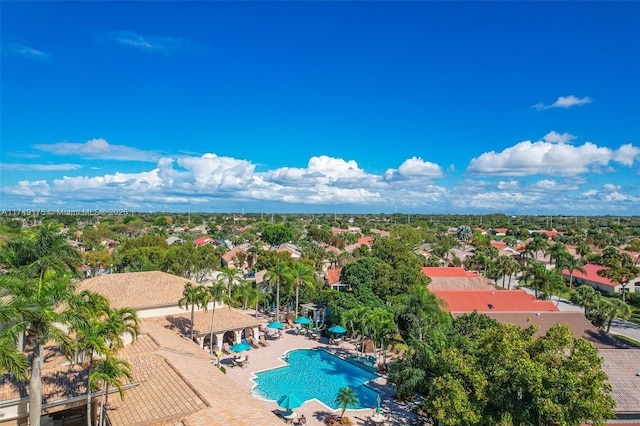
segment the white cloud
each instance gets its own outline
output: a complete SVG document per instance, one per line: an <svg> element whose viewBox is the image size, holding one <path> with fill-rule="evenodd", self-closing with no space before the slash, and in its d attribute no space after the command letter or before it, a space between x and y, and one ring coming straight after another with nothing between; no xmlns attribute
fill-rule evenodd
<svg viewBox="0 0 640 426"><path fill-rule="evenodd" d="M161 53L170 54L179 51L187 50L194 47L192 43L184 39L172 37L144 36L132 31L116 31L107 33L107 37L125 46L131 47L143 52L152 53Z"/></svg>
<svg viewBox="0 0 640 426"><path fill-rule="evenodd" d="M543 137L544 142L557 143L566 143L576 138L576 136L570 134L565 132L565 133L560 134L554 131L551 131Z"/></svg>
<svg viewBox="0 0 640 426"><path fill-rule="evenodd" d="M83 143L63 142L48 144L40 144L34 145L34 148L57 155L68 156L78 156L106 160L132 161L155 162L161 157L157 152L151 151L145 151L135 148L122 145L113 145L101 138L89 140Z"/></svg>
<svg viewBox="0 0 640 426"><path fill-rule="evenodd" d="M13 187L4 187L2 191L8 194L15 195L26 198L32 198L37 196L44 197L48 197L51 193L49 185L46 181L42 180L32 181L28 181L19 181L17 185Z"/></svg>
<svg viewBox="0 0 640 426"><path fill-rule="evenodd" d="M519 188L521 184L517 181L513 180L510 181L499 181L497 185L497 188L501 190L514 190Z"/></svg>
<svg viewBox="0 0 640 426"><path fill-rule="evenodd" d="M16 43L2 43L2 52L8 54L20 56L36 60L42 60L46 61L51 59L51 55L43 51L22 44Z"/></svg>
<svg viewBox="0 0 640 426"><path fill-rule="evenodd" d="M560 96L554 103L550 105L546 105L543 103L537 103L532 107L538 110L544 110L552 108L567 108L578 105L582 105L587 104L593 101L588 97L579 98L573 95L568 96Z"/></svg>
<svg viewBox="0 0 640 426"><path fill-rule="evenodd" d="M414 156L411 158L404 161L398 169L390 169L386 171L384 177L386 181L413 179L417 178L420 179L433 179L442 177L443 173L441 167L438 165Z"/></svg>
<svg viewBox="0 0 640 426"><path fill-rule="evenodd" d="M527 176L539 174L554 176L570 176L590 172L598 172L607 171L608 164L613 161L623 165L630 166L640 156L640 150L630 145L625 145L616 151L606 147L600 147L588 141L579 147L562 143L555 143L543 141L534 142L525 141L519 143L500 152L491 151L472 159L467 169L469 173L480 175L509 176ZM553 139L567 139L566 136L556 134L549 137Z"/></svg>
<svg viewBox="0 0 640 426"><path fill-rule="evenodd" d="M585 191L581 194L586 200L593 202L620 203L640 203L640 196L626 195L621 193L621 186L614 184L608 183L602 185L601 189L592 189Z"/></svg>
<svg viewBox="0 0 640 426"><path fill-rule="evenodd" d="M4 163L0 164L0 168L4 170L27 171L61 171L76 170L81 168L83 166L76 164L71 164L67 163L61 164L35 164L13 163Z"/></svg>
<svg viewBox="0 0 640 426"><path fill-rule="evenodd" d="M622 145L618 150L613 152L613 160L621 164L629 167L633 166L634 162L640 161L640 148L632 146L631 144Z"/></svg>

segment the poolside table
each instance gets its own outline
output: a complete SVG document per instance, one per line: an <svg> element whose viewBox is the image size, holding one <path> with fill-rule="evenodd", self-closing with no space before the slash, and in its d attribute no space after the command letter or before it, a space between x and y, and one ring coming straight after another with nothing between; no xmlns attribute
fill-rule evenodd
<svg viewBox="0 0 640 426"><path fill-rule="evenodd" d="M379 414L377 414L372 416L368 419L375 425L383 425L386 421L387 420L384 415Z"/></svg>

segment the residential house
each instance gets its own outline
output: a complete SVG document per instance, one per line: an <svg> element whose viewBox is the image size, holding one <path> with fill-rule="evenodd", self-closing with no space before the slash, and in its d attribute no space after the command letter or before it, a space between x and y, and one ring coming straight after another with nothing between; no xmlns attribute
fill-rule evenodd
<svg viewBox="0 0 640 426"><path fill-rule="evenodd" d="M194 240L193 243L197 246L202 246L208 244L214 244L215 246L215 241L213 238L205 236L203 236Z"/></svg>
<svg viewBox="0 0 640 426"><path fill-rule="evenodd" d="M328 269L325 277L325 281L326 285L335 290L339 290L348 287L340 282L340 277L342 268L331 268L333 269Z"/></svg>
<svg viewBox="0 0 640 426"><path fill-rule="evenodd" d="M289 243L284 243L280 245L273 247L272 250L274 250L278 252L285 252L290 253L291 257L295 259L300 259L302 255L302 249L297 246L297 245Z"/></svg>
<svg viewBox="0 0 640 426"><path fill-rule="evenodd" d="M232 268L242 269L243 270L248 267L245 255L245 262L241 265L238 264L238 254L241 253L247 254L247 251L250 246L250 243L244 243L230 250L221 256L221 262L222 266L226 266Z"/></svg>
<svg viewBox="0 0 640 426"><path fill-rule="evenodd" d="M604 294L611 296L615 294L621 294L623 290L623 286L620 284L612 281L608 278L598 275L599 271L611 269L605 266L593 264L587 264L583 266L585 273L577 270L573 270L573 277L572 281L573 285L588 285L601 292ZM628 283L625 290L627 293L632 292L640 292L640 276ZM570 278L570 273L568 269L563 269L562 274L563 278L568 282Z"/></svg>

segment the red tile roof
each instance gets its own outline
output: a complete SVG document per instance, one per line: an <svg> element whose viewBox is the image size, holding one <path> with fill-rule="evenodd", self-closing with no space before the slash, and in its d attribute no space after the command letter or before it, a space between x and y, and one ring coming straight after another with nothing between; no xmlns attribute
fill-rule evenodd
<svg viewBox="0 0 640 426"><path fill-rule="evenodd" d="M342 268L335 268L327 270L326 277L328 285L332 285L335 284L340 281L340 276Z"/></svg>
<svg viewBox="0 0 640 426"><path fill-rule="evenodd" d="M475 272L465 270L463 267L422 267L422 273L428 277L476 277L480 275Z"/></svg>
<svg viewBox="0 0 640 426"><path fill-rule="evenodd" d="M361 243L366 244L370 246L373 244L373 238L371 237L362 237L358 239L358 242Z"/></svg>
<svg viewBox="0 0 640 426"><path fill-rule="evenodd" d="M609 286L614 287L619 284L612 282L609 278L598 276L598 271L602 270L611 269L608 267L599 265L591 264L587 264L582 267L585 269L586 275L580 271L576 270L573 271L573 279L581 279L586 280L600 284ZM565 275L570 275L569 269L565 269L561 272Z"/></svg>
<svg viewBox="0 0 640 426"><path fill-rule="evenodd" d="M197 245L202 245L210 243L214 242L213 241L213 239L209 237L204 236L194 240L194 244Z"/></svg>
<svg viewBox="0 0 640 426"><path fill-rule="evenodd" d="M496 290L492 291L486 290L431 290L434 294L446 302L448 306L445 309L450 312L473 312L474 310L480 312L530 312L559 311L553 302L536 300L534 296L528 294L523 290Z"/></svg>

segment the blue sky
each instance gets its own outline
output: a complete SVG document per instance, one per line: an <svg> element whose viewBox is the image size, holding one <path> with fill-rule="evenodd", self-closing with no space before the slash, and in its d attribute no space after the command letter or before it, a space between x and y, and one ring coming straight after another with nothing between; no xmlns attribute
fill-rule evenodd
<svg viewBox="0 0 640 426"><path fill-rule="evenodd" d="M639 215L640 203L640 2L18 2L1 2L1 120L0 197L2 209L125 209L137 211L194 211L478 213L596 215Z"/></svg>

